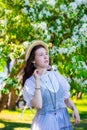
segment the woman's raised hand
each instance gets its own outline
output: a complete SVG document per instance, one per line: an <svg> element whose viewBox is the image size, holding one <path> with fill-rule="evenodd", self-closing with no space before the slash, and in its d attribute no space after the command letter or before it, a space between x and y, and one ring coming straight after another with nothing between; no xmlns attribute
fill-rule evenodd
<svg viewBox="0 0 87 130"><path fill-rule="evenodd" d="M35 78L35 79L39 79L40 77L40 73L38 69L35 69L34 73L33 74Z"/></svg>

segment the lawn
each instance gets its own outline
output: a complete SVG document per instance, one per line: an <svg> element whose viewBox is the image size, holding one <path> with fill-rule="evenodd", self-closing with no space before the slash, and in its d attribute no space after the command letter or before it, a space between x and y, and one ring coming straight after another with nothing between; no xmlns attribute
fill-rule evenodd
<svg viewBox="0 0 87 130"><path fill-rule="evenodd" d="M30 128L33 118L35 114L35 110L31 111L28 109L25 111L24 115L22 115L22 111L21 109L17 109L16 111L7 110L3 110L0 114L0 130L30 130ZM74 102L78 108L80 113L81 119L81 123L78 125L74 126L74 130L87 130L87 96L85 96L84 99L76 101L77 100L73 99L74 101ZM71 117L71 121L73 122L73 120ZM69 109L70 114L71 116L71 112Z"/></svg>

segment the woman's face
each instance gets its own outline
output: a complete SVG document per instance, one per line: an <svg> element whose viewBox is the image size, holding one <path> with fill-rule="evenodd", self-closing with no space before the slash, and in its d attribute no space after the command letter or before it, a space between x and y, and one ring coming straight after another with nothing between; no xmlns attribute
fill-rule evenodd
<svg viewBox="0 0 87 130"><path fill-rule="evenodd" d="M46 49L42 47L38 49L35 51L35 57L34 62L37 68L44 69L48 67L49 65L49 57L48 52L45 50Z"/></svg>

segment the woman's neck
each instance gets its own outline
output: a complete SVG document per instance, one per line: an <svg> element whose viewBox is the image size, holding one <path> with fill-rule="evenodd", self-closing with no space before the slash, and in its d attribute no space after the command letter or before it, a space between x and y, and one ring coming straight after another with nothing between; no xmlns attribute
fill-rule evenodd
<svg viewBox="0 0 87 130"><path fill-rule="evenodd" d="M40 75L42 75L46 73L47 69L39 69L38 67Z"/></svg>

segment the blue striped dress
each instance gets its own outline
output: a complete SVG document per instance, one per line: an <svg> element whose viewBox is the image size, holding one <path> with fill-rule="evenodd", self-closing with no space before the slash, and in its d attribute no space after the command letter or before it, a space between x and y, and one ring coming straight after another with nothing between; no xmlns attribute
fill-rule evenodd
<svg viewBox="0 0 87 130"><path fill-rule="evenodd" d="M41 88L42 100L43 106L42 104L42 109L38 110L37 109L37 114L36 114L32 123L31 130L73 130L72 123L70 122L70 118L68 113L67 108L64 101L65 99L69 98L70 94L69 89L70 91L70 87L66 79L61 75L57 72L53 71L47 71L47 73L40 76L40 84ZM24 87L24 89L23 93L25 101L26 101L27 105L31 107L30 101L31 101L34 95L35 91L35 80L33 76L30 77L30 78L26 80Z"/></svg>

